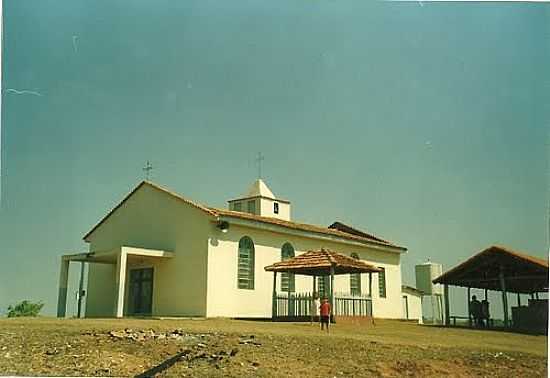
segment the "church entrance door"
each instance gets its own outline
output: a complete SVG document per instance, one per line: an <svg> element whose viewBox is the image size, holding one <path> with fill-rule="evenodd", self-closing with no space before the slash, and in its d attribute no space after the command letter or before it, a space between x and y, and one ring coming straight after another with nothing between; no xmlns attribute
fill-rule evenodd
<svg viewBox="0 0 550 378"><path fill-rule="evenodd" d="M153 268L143 268L139 269L132 269L130 272L129 305L129 313L132 315L150 315L152 311L153 278Z"/></svg>

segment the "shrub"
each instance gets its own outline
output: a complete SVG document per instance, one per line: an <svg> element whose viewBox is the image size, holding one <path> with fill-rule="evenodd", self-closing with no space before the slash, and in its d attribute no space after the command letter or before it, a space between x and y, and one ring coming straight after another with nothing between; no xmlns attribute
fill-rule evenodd
<svg viewBox="0 0 550 378"><path fill-rule="evenodd" d="M19 303L14 306L8 306L8 310L7 315L8 318L13 317L34 317L38 316L45 303L39 302L34 303L27 300L23 300L23 301Z"/></svg>

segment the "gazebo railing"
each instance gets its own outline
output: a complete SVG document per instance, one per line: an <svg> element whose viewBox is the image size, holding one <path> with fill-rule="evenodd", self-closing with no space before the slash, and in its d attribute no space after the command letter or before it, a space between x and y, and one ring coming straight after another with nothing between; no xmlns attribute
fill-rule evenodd
<svg viewBox="0 0 550 378"><path fill-rule="evenodd" d="M311 292L295 293L290 293L290 299L287 292L277 292L274 303L275 308L273 313L276 318L283 318L287 317L294 318L302 318L311 317L311 313L313 297ZM345 293L335 293L333 314L336 316L372 316L372 301L369 295L353 295Z"/></svg>

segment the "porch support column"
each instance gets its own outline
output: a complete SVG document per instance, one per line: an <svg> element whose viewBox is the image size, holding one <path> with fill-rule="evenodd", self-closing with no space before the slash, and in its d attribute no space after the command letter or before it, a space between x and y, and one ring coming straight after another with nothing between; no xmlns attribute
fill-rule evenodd
<svg viewBox="0 0 550 378"><path fill-rule="evenodd" d="M277 272L275 271L273 271L273 282L272 301L272 319L274 319L277 315L277 308L276 289L276 282Z"/></svg>
<svg viewBox="0 0 550 378"><path fill-rule="evenodd" d="M473 326L472 325L471 311L471 307L470 294L471 290L469 286L467 289L467 299L468 307L467 305L468 311L468 315L469 327Z"/></svg>
<svg viewBox="0 0 550 378"><path fill-rule="evenodd" d="M66 316L66 306L67 296L68 278L69 266L70 260L69 260L63 256L61 258L60 273L58 294L57 317L62 318Z"/></svg>
<svg viewBox="0 0 550 378"><path fill-rule="evenodd" d="M445 284L444 287L444 297L445 315L444 324L447 326L451 325L450 324L450 317L449 298L449 291L448 284Z"/></svg>
<svg viewBox="0 0 550 378"><path fill-rule="evenodd" d="M84 287L84 279L85 267L85 263L86 262L82 261L80 263L81 265L79 283L78 301L77 312L77 318L80 318L82 314L82 306Z"/></svg>
<svg viewBox="0 0 550 378"><path fill-rule="evenodd" d="M502 293L503 310L505 327L506 329L509 325L508 312L508 308L507 295L504 276L503 268L501 265L499 274L500 286Z"/></svg>
<svg viewBox="0 0 550 378"><path fill-rule="evenodd" d="M119 318L123 317L124 313L124 305L125 283L126 274L127 258L127 253L123 247L120 252L117 258L116 271L116 295L115 312L115 316Z"/></svg>
<svg viewBox="0 0 550 378"><path fill-rule="evenodd" d="M331 277L330 282L330 291L331 289L330 296L330 303L332 316L333 318L335 314L334 303L334 266L331 265L330 272Z"/></svg>

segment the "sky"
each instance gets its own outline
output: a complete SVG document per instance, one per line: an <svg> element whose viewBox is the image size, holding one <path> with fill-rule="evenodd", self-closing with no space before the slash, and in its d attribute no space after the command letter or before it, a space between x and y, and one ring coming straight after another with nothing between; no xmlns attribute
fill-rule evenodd
<svg viewBox="0 0 550 378"><path fill-rule="evenodd" d="M227 200L243 194L258 174L254 159L259 150L264 154L263 177L276 195L292 201L294 220L322 225L338 220L408 247L402 260L403 282L414 286L414 265L429 260L443 264L444 271L495 242L540 257L548 257L550 102L550 5L517 3L403 3L319 0L235 1L142 1L29 0L4 2L2 97L0 236L0 314L9 305L24 299L45 301L44 314L55 314L60 255L88 251L81 237L145 177L142 168L149 159L153 166L151 180L198 202L224 208ZM465 290L451 291L451 307L465 312ZM75 290L78 266L71 268L71 291ZM74 298L69 297L69 315L74 314Z"/></svg>

